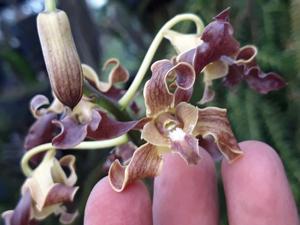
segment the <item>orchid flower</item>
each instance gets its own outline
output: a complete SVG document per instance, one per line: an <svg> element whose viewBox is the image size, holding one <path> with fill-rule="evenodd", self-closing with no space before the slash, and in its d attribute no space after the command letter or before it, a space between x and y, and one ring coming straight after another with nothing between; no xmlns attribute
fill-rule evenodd
<svg viewBox="0 0 300 225"><path fill-rule="evenodd" d="M21 189L22 196L15 210L6 211L2 215L5 221L5 225L29 224L32 220L42 220L52 214L59 215L60 217L60 222L64 224L69 224L75 219L78 213L76 212L71 213L67 211L66 203L73 202L76 193L79 187L74 187L77 180L77 176L75 170L75 157L71 155L67 155L58 160L54 157L56 151L52 150L47 152L43 160L33 172L32 176L26 179ZM67 176L63 169L63 167L67 168L71 173Z"/></svg>
<svg viewBox="0 0 300 225"><path fill-rule="evenodd" d="M233 28L229 22L229 7L214 17L214 21L207 25L201 34L182 34L171 30L164 35L170 41L179 55L175 58L177 62L187 62L193 65L197 76L200 72L204 73L203 79L205 86L203 96L199 103L202 104L213 100L215 93L211 88L213 80L223 78L225 86L232 87L244 80L248 83L249 87L261 94L265 94L271 91L283 88L286 84L282 78L277 73L264 73L256 63L255 59L257 52L256 46L248 45L241 48L238 42L233 36Z"/></svg>
<svg viewBox="0 0 300 225"><path fill-rule="evenodd" d="M170 60L162 60L154 63L151 68L152 72L152 78L145 84L144 91L144 97L149 121L145 124L142 130L141 138L145 140L145 144L136 149L131 159L123 165L117 160L112 164L109 173L110 181L114 190L121 191L130 183L137 179L152 176L158 175L162 164L162 155L166 153L173 152L178 154L189 164L195 164L199 161L200 157L199 153L198 136L212 136L217 144L220 150L228 160L232 161L238 158L242 153L233 134L226 114L226 110L214 107L209 107L204 109L200 109L186 102L190 99L196 75L193 67L189 63L181 62L175 65Z"/></svg>

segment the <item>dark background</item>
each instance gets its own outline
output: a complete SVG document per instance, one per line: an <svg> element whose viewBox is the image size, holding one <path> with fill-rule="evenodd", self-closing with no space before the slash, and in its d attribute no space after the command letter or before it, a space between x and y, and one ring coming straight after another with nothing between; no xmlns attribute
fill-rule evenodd
<svg viewBox="0 0 300 225"><path fill-rule="evenodd" d="M231 6L231 21L235 29L235 35L242 45L253 43L259 48L258 61L265 71L275 71L281 74L288 82L288 87L277 92L262 96L250 90L243 85L233 91L226 90L219 82L215 82L214 86L217 90L217 98L211 105L228 108L234 131L239 141L251 139L261 140L273 146L282 158L298 207L300 206L300 128L299 124L300 98L300 0L235 0L189 0L185 1L175 0L137 0L107 1L61 0L59 6L68 13L76 43L82 62L89 64L95 68L100 69L104 61L110 57L117 57L129 70L131 75L135 74L155 34L166 21L179 13L190 12L201 16L206 25L218 11ZM18 200L20 187L24 178L21 173L19 162L23 152L23 139L34 120L29 111L28 104L31 98L39 92L50 96L50 88L42 56L35 25L36 14L43 9L43 2L38 0L25 1L0 0L0 170L0 212L14 207ZM76 205L80 210L81 218L77 219L73 224L82 224L82 216L87 197L92 187L104 174L101 168L107 151L101 152L84 152L76 153L80 190L76 200ZM174 52L168 42L164 40L155 58L160 59L171 56ZM220 195L222 223L227 225L225 203L220 181ZM182 31L193 31L194 27L189 23L184 23L177 28ZM57 224L56 218L51 217L41 224ZM195 93L201 93L201 84Z"/></svg>

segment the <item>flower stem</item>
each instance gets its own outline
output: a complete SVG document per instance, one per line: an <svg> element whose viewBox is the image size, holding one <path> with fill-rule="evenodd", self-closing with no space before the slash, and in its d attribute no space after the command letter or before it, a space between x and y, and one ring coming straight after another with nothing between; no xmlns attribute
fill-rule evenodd
<svg viewBox="0 0 300 225"><path fill-rule="evenodd" d="M56 0L45 0L45 11L50 12L52 12L56 10Z"/></svg>
<svg viewBox="0 0 300 225"><path fill-rule="evenodd" d="M134 96L138 89L145 75L158 48L160 44L164 37L164 33L180 22L189 20L194 22L196 26L197 32L197 34L200 34L204 28L204 25L201 19L197 16L193 14L181 14L174 17L165 24L160 30L155 37L150 46L134 79L131 85L125 94L119 101L119 103L122 109L126 108L130 102L134 97Z"/></svg>
<svg viewBox="0 0 300 225"><path fill-rule="evenodd" d="M129 141L127 135L123 135L121 136L113 139L100 141L93 141L83 142L76 146L70 149L84 150L85 149L94 150L107 148L117 146L125 143ZM47 144L40 145L26 152L21 161L21 167L23 172L25 176L29 177L32 173L32 170L30 166L29 167L29 162L32 157L39 153L47 151L50 151L54 149L54 146L50 143L45 143Z"/></svg>

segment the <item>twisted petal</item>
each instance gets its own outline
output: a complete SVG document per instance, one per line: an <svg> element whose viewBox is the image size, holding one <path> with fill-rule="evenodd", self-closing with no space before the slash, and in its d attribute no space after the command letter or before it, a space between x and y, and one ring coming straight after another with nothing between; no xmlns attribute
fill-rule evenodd
<svg viewBox="0 0 300 225"><path fill-rule="evenodd" d="M152 70L152 76L150 80L146 83L144 90L144 94L147 112L147 116L153 116L161 112L167 111L168 109L173 107L175 102L178 103L182 100L189 100L191 96L192 92L192 88L195 81L195 73L192 66L189 64L184 62L178 63L174 67L170 60L160 60L153 64L151 68Z"/></svg>
<svg viewBox="0 0 300 225"><path fill-rule="evenodd" d="M255 58L257 54L257 50L255 46L247 45L240 49L235 61L230 61L231 64L229 68L228 74L223 81L225 86L233 87L240 83L242 80L246 80L250 88L254 89L257 93L266 94L271 91L278 90L286 86L286 83L281 76L277 74L272 72L268 73L264 73L256 63ZM226 58L223 59L226 61Z"/></svg>
<svg viewBox="0 0 300 225"><path fill-rule="evenodd" d="M26 137L25 136L24 147L27 151L28 150L39 145L46 143L51 142L52 139L54 135L56 128L56 126L51 122L57 118L57 114L50 112L48 112L48 113L38 118L30 128ZM34 158L33 157L33 161L38 161L40 157L39 156Z"/></svg>
<svg viewBox="0 0 300 225"><path fill-rule="evenodd" d="M118 160L113 163L109 171L109 179L112 186L115 191L120 192L129 184L133 182L138 179L148 177L153 177L158 175L162 165L162 160L161 156L158 151L156 146L149 144L144 144L136 150L131 159L128 165L122 166Z"/></svg>
<svg viewBox="0 0 300 225"><path fill-rule="evenodd" d="M248 70L245 78L250 88L254 89L257 92L262 94L266 94L270 92L271 91L278 90L286 86L287 85L286 83L281 76L273 72L267 73L262 72L259 67L252 67L252 68Z"/></svg>
<svg viewBox="0 0 300 225"><path fill-rule="evenodd" d="M229 21L229 8L223 11L215 17L213 22L212 22L206 26L201 37L203 43L198 46L195 51L195 54L193 58L193 65L197 75L202 71L205 66L212 62L219 60L223 56L231 56L235 55L238 51L239 47L239 43L234 39L233 34L233 29ZM185 61L187 58L190 62L191 56L192 51L185 52L190 56L186 56L184 52L179 58L179 61Z"/></svg>
<svg viewBox="0 0 300 225"><path fill-rule="evenodd" d="M200 160L199 151L198 140L190 134L186 134L182 129L178 128L177 128L173 131L171 131L169 136L170 138L171 146L171 150L177 153L189 164L198 164L196 163Z"/></svg>
<svg viewBox="0 0 300 225"><path fill-rule="evenodd" d="M109 117L106 113L99 111L98 112L101 116L101 121L97 129L92 131L89 127L88 130L87 137L96 140L102 140L111 139L122 135L125 134L131 130L136 128L139 127L140 123L143 123L143 120L137 121L127 121L125 122L117 121Z"/></svg>
<svg viewBox="0 0 300 225"><path fill-rule="evenodd" d="M222 152L226 159L232 161L240 157L242 153L232 132L230 124L228 120L226 110L214 107L208 107L204 109L199 109L198 120L197 126L195 128L193 133L195 137L196 136L200 135L204 138L209 135L213 136L221 152Z"/></svg>
<svg viewBox="0 0 300 225"><path fill-rule="evenodd" d="M30 108L32 115L36 118L37 118L43 115L47 110L43 108L44 109L39 109L43 106L51 104L50 103L49 99L46 96L42 95L37 95L33 97L30 102Z"/></svg>
<svg viewBox="0 0 300 225"><path fill-rule="evenodd" d="M102 92L108 92L112 87L115 83L123 82L127 81L129 77L129 73L128 72L125 68L121 66L119 60L114 58L112 58L105 62L104 67L103 65L103 70L106 70L109 66L113 66L108 77L108 82L104 82L99 80L99 78L97 74L90 66L83 64L82 65L83 73L86 80L94 87L99 91Z"/></svg>
<svg viewBox="0 0 300 225"><path fill-rule="evenodd" d="M4 219L5 223L5 225L28 225L30 221L31 211L31 207L32 201L31 196L29 191L27 190L22 196L18 203L18 204L14 210L10 210L3 213L2 214L2 218Z"/></svg>
<svg viewBox="0 0 300 225"><path fill-rule="evenodd" d="M72 155L67 155L63 157L58 161L54 160L54 166L51 168L51 172L54 182L59 183L63 183L67 185L68 186L74 186L77 180L77 175L75 171L75 164L76 158ZM63 169L64 168L69 170L69 173L68 177Z"/></svg>
<svg viewBox="0 0 300 225"><path fill-rule="evenodd" d="M103 167L102 167L105 173L108 173L109 169L113 162L117 159L122 163L123 163L129 160L132 156L134 152L137 148L132 142L128 142L128 143L115 147L110 153L103 165Z"/></svg>
<svg viewBox="0 0 300 225"><path fill-rule="evenodd" d="M169 92L166 81L166 77L168 73L173 66L171 62L167 60L162 60L155 62L151 67L152 75L151 79L146 82L144 90L144 95L146 108L146 112L148 116L152 116L160 112L167 110L171 107L173 106L174 98L173 99L173 94Z"/></svg>
<svg viewBox="0 0 300 225"><path fill-rule="evenodd" d="M60 133L52 139L52 144L57 148L65 149L73 147L79 144L86 138L88 131L88 129L92 131L93 131L97 130L101 121L102 120L101 115L98 111L92 109L91 112L91 118L88 118L88 121L80 122L72 116L68 115L63 119L59 121L57 120L53 121L53 123L60 127Z"/></svg>
<svg viewBox="0 0 300 225"><path fill-rule="evenodd" d="M65 149L73 147L79 144L86 138L87 132L87 128L88 124L81 124L73 118L69 116L68 116L63 119L63 120L59 121L57 120L52 122L55 124L60 127L60 133L52 139L52 143L56 148Z"/></svg>

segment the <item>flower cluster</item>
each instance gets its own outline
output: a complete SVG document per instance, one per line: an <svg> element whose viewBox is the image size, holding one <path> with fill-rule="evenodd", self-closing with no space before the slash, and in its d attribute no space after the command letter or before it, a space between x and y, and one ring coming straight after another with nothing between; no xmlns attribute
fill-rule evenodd
<svg viewBox="0 0 300 225"><path fill-rule="evenodd" d="M199 17L192 15L182 15L169 22L154 40L150 48L154 49L160 39L168 38L178 54L170 60L164 58L151 65L152 77L145 83L143 95L146 109L146 116L140 119L133 120L127 117L117 118L123 121L116 120L117 116L110 108L116 109L125 116L123 98L132 100L146 70L144 65L151 64L147 55L131 87L127 91L116 87L115 83L126 82L129 76L128 71L115 59L110 59L105 63L104 68L112 67L107 82L101 81L95 71L87 65L81 64L73 41L67 16L64 12L57 10L40 14L38 18L38 27L42 48L53 93L53 100L51 104L46 96L38 95L31 100L30 108L36 120L29 130L24 146L27 151L22 160L23 172L27 177L21 189L21 198L15 210L2 213L6 225L26 225L36 220L41 220L52 214L60 215L60 222L70 223L78 213L69 213L66 204L72 202L78 187L74 187L77 179L74 167L75 157L70 155L64 156L59 160L55 158L56 149L96 149L117 146L116 150L109 157L105 165L112 188L118 192L123 191L129 183L141 178L157 176L162 168L163 154L178 153L187 164L197 164L201 158L199 148L204 142L209 149L217 148L224 158L232 162L238 159L243 154L232 131L226 109L214 107L199 108L189 103L193 93L197 76L203 76L204 92L200 104L212 101L215 94L212 88L212 81L222 77L224 86L231 88L244 81L254 90L263 94L282 88L287 84L277 73L264 73L256 62L255 58L258 51L255 46L249 45L241 47L233 35L233 29L229 21L229 8L217 15L202 31ZM181 18L193 20L199 27L197 34L183 34L170 29ZM132 130L139 130L144 143L137 148L126 135ZM27 162L33 159L36 166L32 171ZM99 103L99 99L105 99L106 104ZM65 169L69 169L69 176L65 174ZM54 36L51 31L56 31ZM149 54L153 56L153 50Z"/></svg>

